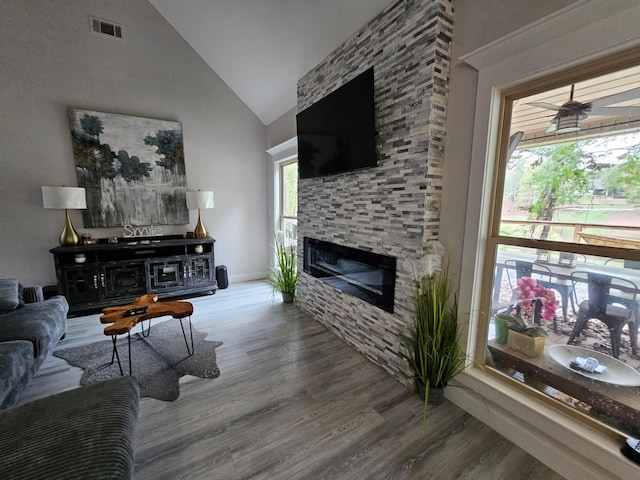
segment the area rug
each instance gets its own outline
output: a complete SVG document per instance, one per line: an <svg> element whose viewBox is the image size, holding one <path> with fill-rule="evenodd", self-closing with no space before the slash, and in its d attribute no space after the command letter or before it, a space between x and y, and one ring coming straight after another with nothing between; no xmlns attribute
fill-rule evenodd
<svg viewBox="0 0 640 480"><path fill-rule="evenodd" d="M180 396L179 379L186 374L202 378L213 379L219 376L220 372L216 364L216 350L223 342L205 341L206 334L193 328L194 354L189 356L179 321L173 319L159 323L152 323L150 334L145 339L140 333L132 334L131 341L132 373L139 383L141 396L151 397L165 401L174 401ZM58 350L53 354L65 360L71 365L85 369L80 384L87 385L118 376L120 372L117 361L110 365L113 345L111 339L78 347ZM129 361L126 334L118 337L118 351L124 372L128 375ZM189 338L188 322L183 320L187 337Z"/></svg>

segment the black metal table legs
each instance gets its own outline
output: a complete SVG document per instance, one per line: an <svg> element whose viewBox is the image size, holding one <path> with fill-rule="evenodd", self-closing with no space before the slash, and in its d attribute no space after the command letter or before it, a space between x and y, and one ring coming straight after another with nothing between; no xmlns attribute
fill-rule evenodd
<svg viewBox="0 0 640 480"><path fill-rule="evenodd" d="M181 328L187 351L188 356L192 356L195 352L192 328L191 317L189 315L188 320L190 339L190 346L185 329L182 318L179 319ZM124 372L121 363L117 347L117 335L112 335L111 337L113 342L112 357L110 363L112 365L116 359L117 360L121 376L124 376ZM131 335L130 332L127 332L127 341L129 364L129 375L132 375ZM141 323L142 332L141 330L142 337L146 338L149 336L151 329L151 319L149 319L149 325L145 331L143 320Z"/></svg>

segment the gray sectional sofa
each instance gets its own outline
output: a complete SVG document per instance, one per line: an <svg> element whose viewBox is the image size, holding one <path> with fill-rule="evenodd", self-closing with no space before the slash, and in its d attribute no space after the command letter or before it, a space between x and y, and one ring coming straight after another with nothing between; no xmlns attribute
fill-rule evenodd
<svg viewBox="0 0 640 480"><path fill-rule="evenodd" d="M0 478L15 480L121 479L126 480L133 478L135 455L135 441L139 410L139 387L134 377L127 376L112 379L38 399L20 406L0 411Z"/></svg>
<svg viewBox="0 0 640 480"><path fill-rule="evenodd" d="M65 333L69 307L65 298L59 295L44 301L40 287L22 288L15 279L0 279L0 410L0 479L24 480L109 479L129 480L133 477L135 454L135 439L139 409L139 388L134 376L120 377L41 398L12 408L22 391Z"/></svg>
<svg viewBox="0 0 640 480"><path fill-rule="evenodd" d="M44 301L40 287L23 288L15 278L0 279L0 409L8 408L15 404L20 394L65 333L67 325L67 316L69 305L64 297L58 295Z"/></svg>

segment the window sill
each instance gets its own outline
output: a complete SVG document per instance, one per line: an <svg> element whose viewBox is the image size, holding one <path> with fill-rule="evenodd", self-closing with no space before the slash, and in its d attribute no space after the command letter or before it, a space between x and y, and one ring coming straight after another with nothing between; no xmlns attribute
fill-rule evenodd
<svg viewBox="0 0 640 480"><path fill-rule="evenodd" d="M596 430L502 381L479 367L471 367L458 376L445 393L448 399L554 470L568 479L590 480L640 478L640 466L633 463L619 452L624 438L613 433L607 434Z"/></svg>

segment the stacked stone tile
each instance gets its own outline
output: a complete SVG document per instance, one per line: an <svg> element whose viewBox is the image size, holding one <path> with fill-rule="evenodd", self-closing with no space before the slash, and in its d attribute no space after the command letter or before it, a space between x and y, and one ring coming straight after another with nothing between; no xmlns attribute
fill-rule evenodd
<svg viewBox="0 0 640 480"><path fill-rule="evenodd" d="M448 83L453 22L453 2L449 0L401 0L386 9L298 82L298 112L303 110L371 66L374 70L378 167L330 176L300 180L298 198L299 267L302 271L302 240L305 236L397 257L397 269L394 314L389 313L340 291L304 273L300 275L296 300L299 306L402 382L410 384L398 334L411 323L413 311L413 283L411 275L402 265L406 259L416 260L422 255L425 242L438 236Z"/></svg>

